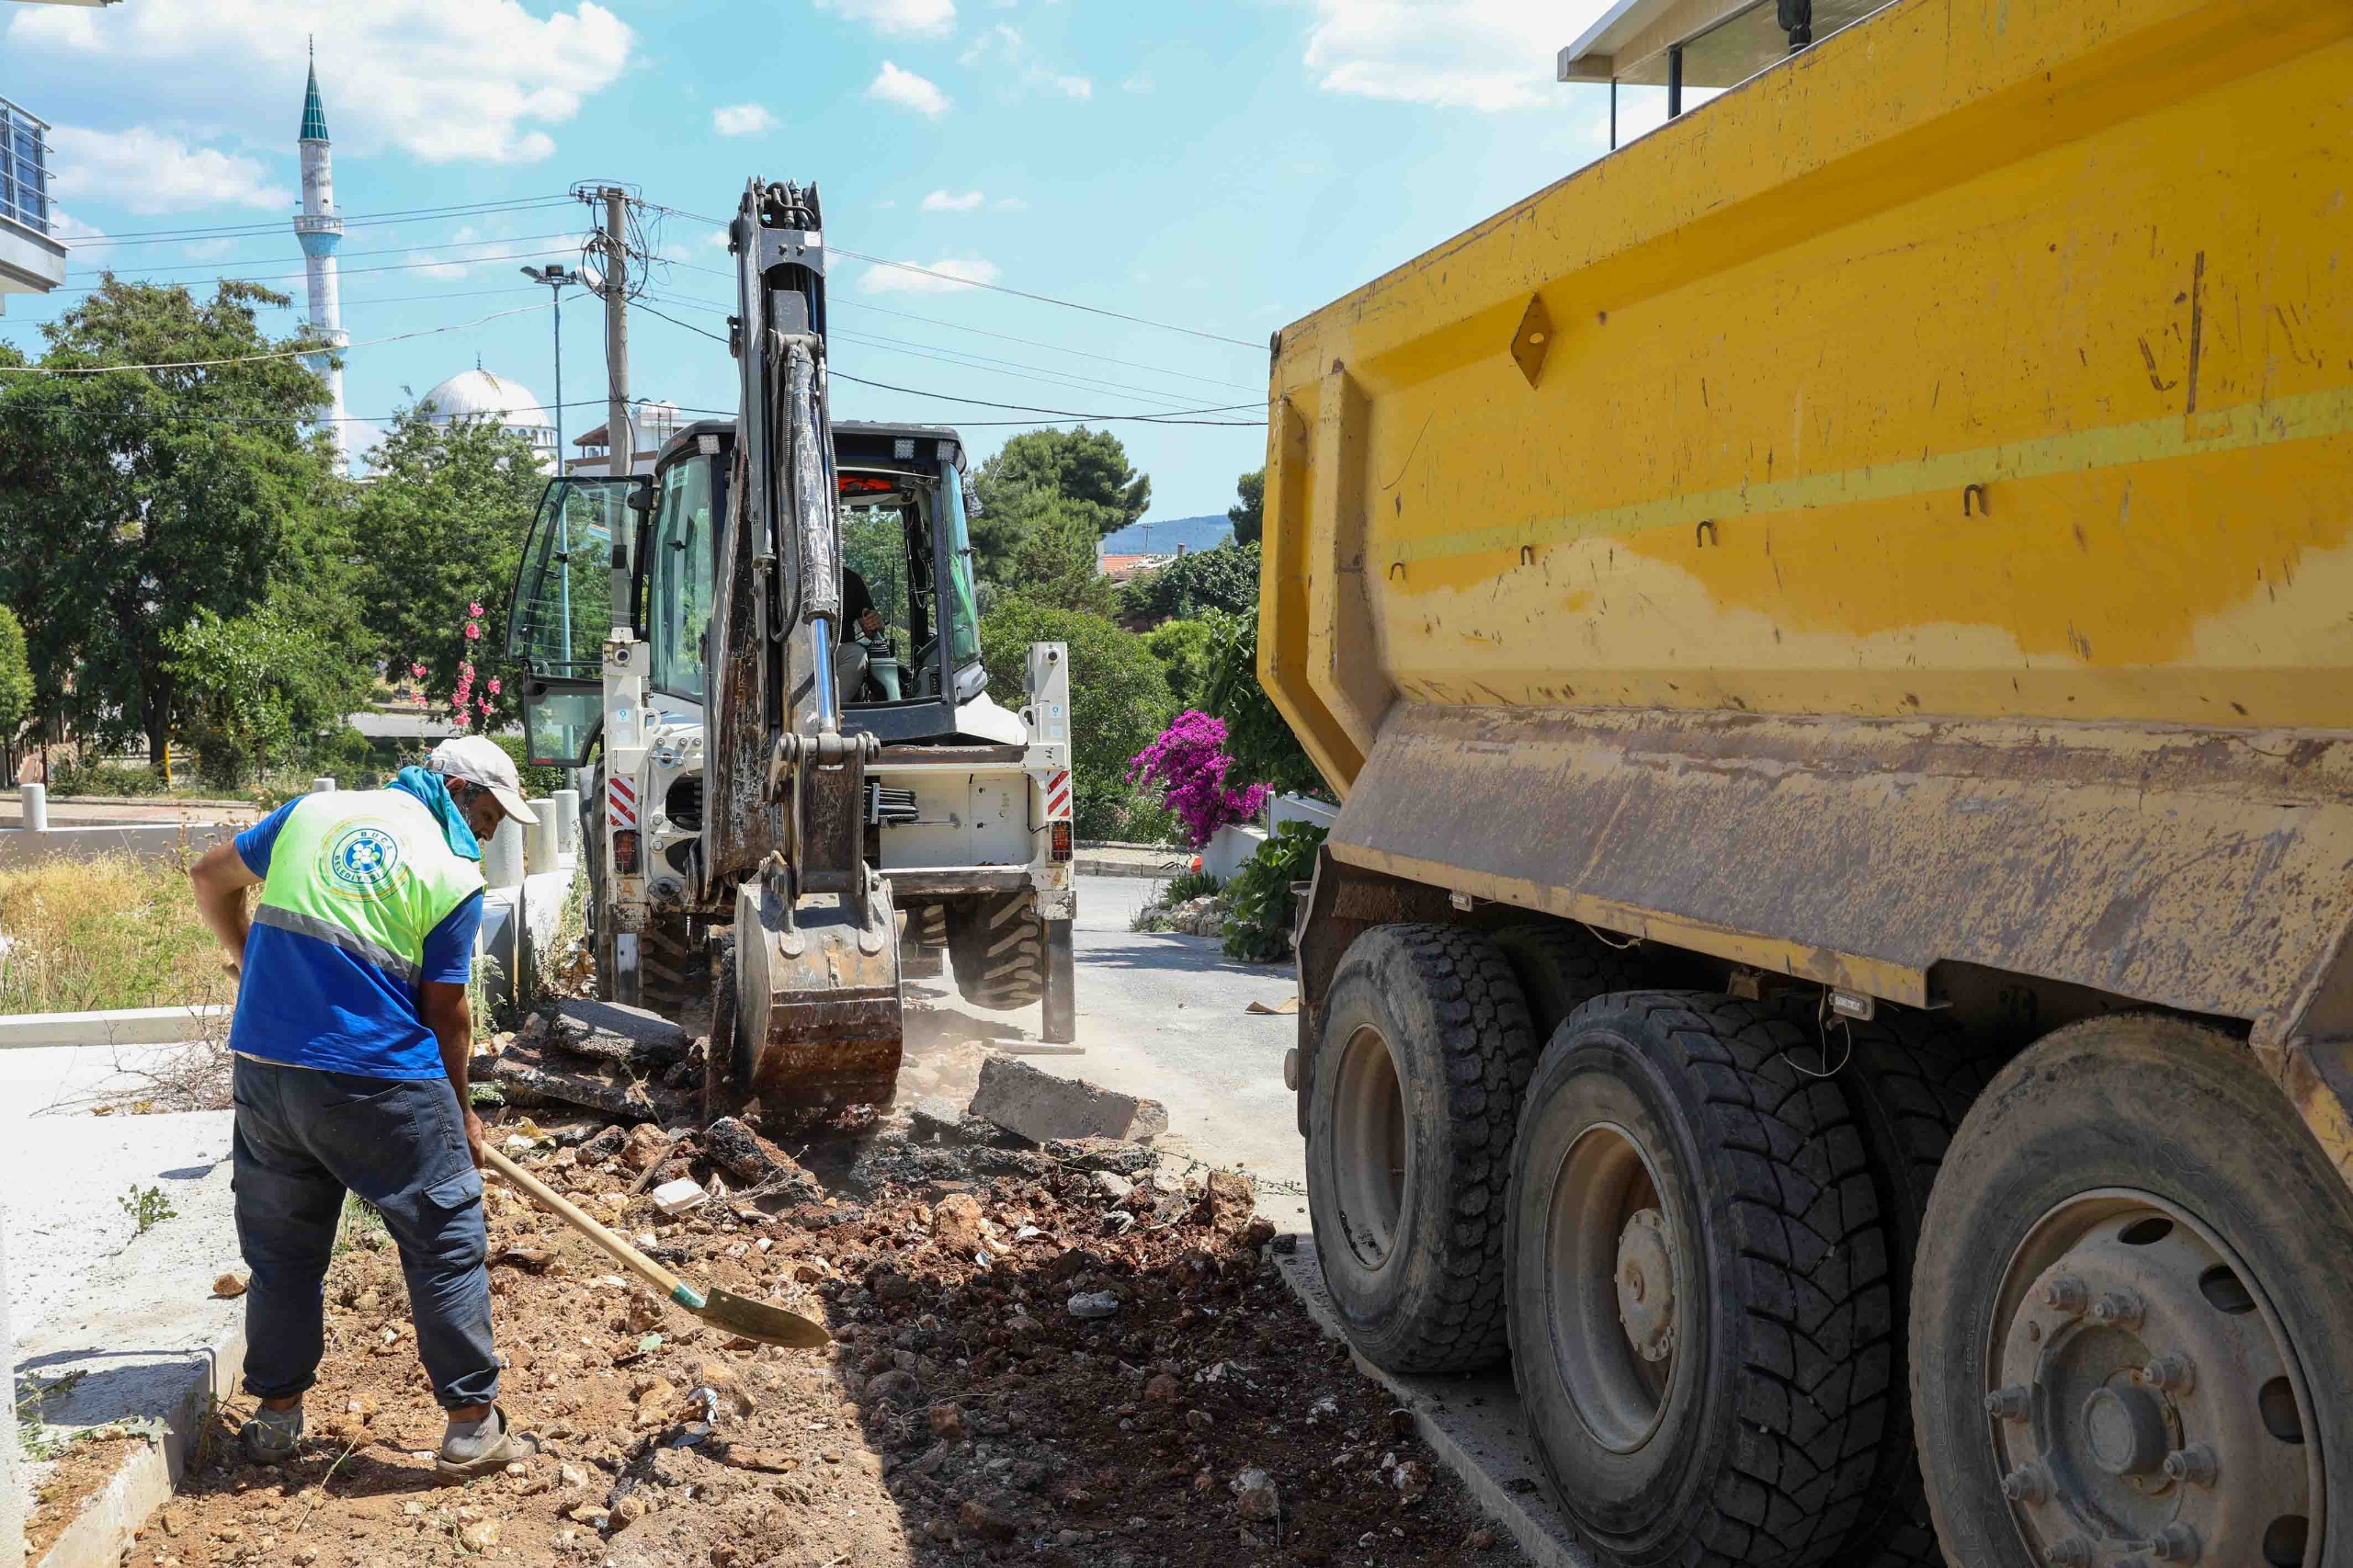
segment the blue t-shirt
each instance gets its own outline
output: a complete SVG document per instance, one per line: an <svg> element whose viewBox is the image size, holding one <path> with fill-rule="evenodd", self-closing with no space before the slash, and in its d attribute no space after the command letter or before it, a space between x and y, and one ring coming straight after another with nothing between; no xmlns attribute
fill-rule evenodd
<svg viewBox="0 0 2353 1568"><path fill-rule="evenodd" d="M304 932L256 921L250 926L242 964L243 976L229 1043L233 1051L285 1063L389 1079L446 1078L438 1040L421 1017L418 981L463 984L469 981L483 899L476 891L436 926L426 939L418 975L394 974L358 952ZM267 878L278 837L297 801L289 801L235 837L238 855L254 876Z"/></svg>

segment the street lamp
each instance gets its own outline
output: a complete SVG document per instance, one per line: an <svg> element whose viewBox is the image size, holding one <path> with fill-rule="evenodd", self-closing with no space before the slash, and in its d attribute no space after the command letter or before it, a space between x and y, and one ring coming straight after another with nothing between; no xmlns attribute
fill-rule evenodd
<svg viewBox="0 0 2353 1568"><path fill-rule="evenodd" d="M561 334L561 294L563 288L579 285L583 281L579 274L560 264L552 264L544 267L524 266L519 270L533 281L551 288L554 325L555 422L557 476L562 477L564 471Z"/></svg>
<svg viewBox="0 0 2353 1568"><path fill-rule="evenodd" d="M561 344L561 297L563 289L582 283L579 275L558 263L543 267L524 266L519 270L534 282L551 288L554 324L555 428L556 479L562 481L565 472ZM559 551L563 558L560 587L565 674L572 675L571 663L573 653L570 583L570 543L568 536L569 496L559 497Z"/></svg>

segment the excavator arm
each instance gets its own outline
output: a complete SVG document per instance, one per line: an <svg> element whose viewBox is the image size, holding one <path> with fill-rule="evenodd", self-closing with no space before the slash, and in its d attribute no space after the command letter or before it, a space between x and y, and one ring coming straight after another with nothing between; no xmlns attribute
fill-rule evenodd
<svg viewBox="0 0 2353 1568"><path fill-rule="evenodd" d="M824 244L816 187L751 180L729 234L739 279L733 347L740 375L734 483L716 566L720 588L710 630L710 708L713 739L704 779L713 876L738 878L733 953L723 958L712 1034L714 1064L728 1034L736 1089L779 1107L887 1099L898 1068L901 1037L897 937L889 885L864 858L867 767L880 750L872 733L845 723L837 674L842 593L839 508L827 391Z"/></svg>

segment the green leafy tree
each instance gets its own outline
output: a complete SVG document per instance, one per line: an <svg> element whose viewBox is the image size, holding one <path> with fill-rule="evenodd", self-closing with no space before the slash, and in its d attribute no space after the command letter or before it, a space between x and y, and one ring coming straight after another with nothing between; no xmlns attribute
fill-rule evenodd
<svg viewBox="0 0 2353 1568"><path fill-rule="evenodd" d="M1165 728L1178 710L1159 663L1140 639L1099 615L1017 599L1002 604L982 618L982 644L993 697L1009 709L1020 705L1027 651L1031 642L1059 641L1068 646L1075 829L1082 838L1120 837L1123 825L1137 814L1138 798L1124 778L1131 758Z"/></svg>
<svg viewBox="0 0 2353 1568"><path fill-rule="evenodd" d="M1124 585L1120 597L1120 613L1131 623L1145 623L1169 618L1192 619L1214 612L1256 616L1258 607L1261 567L1259 545L1225 543L1214 549L1188 553L1151 573L1142 574Z"/></svg>
<svg viewBox="0 0 2353 1568"><path fill-rule="evenodd" d="M301 340L271 338L256 324L257 308L289 304L285 296L247 282L224 282L201 304L183 288L125 283L108 275L98 289L45 327L41 369L88 373L32 375L16 352L0 347L0 597L15 608L27 639L36 715L62 717L79 733L109 743L144 736L152 762L160 767L179 703L169 633L196 624L203 613L233 619L258 608L274 582L300 591L320 586L345 555L340 513L347 484L334 471L331 445L303 422L326 398L323 381L290 353Z"/></svg>
<svg viewBox="0 0 2353 1568"><path fill-rule="evenodd" d="M1237 481L1238 504L1229 507L1226 514L1233 530L1233 540L1236 544L1255 546L1260 542L1263 528L1263 506L1266 472L1262 469L1240 475Z"/></svg>
<svg viewBox="0 0 2353 1568"><path fill-rule="evenodd" d="M1207 676L1201 694L1202 710L1224 721L1228 728L1227 751L1235 763L1235 778L1268 784L1272 789L1328 798L1328 789L1282 715L1260 685L1256 671L1258 620L1256 614L1210 616L1211 642Z"/></svg>
<svg viewBox="0 0 2353 1568"><path fill-rule="evenodd" d="M979 574L1004 586L1017 581L1012 570L1024 544L1041 528L1074 514L1085 518L1096 540L1141 518L1150 506L1150 479L1135 471L1117 436L1081 428L1036 430L1011 437L973 475L973 491L983 502L982 514L970 525Z"/></svg>
<svg viewBox="0 0 2353 1568"><path fill-rule="evenodd" d="M484 418L467 418L436 425L426 406L401 410L368 459L372 477L355 508L354 530L363 551L358 589L361 618L376 656L399 674L423 665L426 687L444 705L461 688L468 694L468 722L498 722L513 713L516 695L502 675L506 608L523 544L546 482L529 440ZM461 667L471 662L475 677L469 683Z"/></svg>
<svg viewBox="0 0 2353 1568"><path fill-rule="evenodd" d="M1116 602L1115 586L1101 575L1098 560L1099 536L1082 506L1060 496L1046 496L1030 528L1014 552L997 586L1006 594L1035 603L1108 617Z"/></svg>
<svg viewBox="0 0 2353 1568"><path fill-rule="evenodd" d="M195 744L200 770L212 782L232 787L321 746L340 746L347 715L366 699L367 681L357 624L314 602L300 607L277 593L261 608L243 616L224 619L210 609L199 610L194 623L165 632L170 671L181 697L184 729Z"/></svg>
<svg viewBox="0 0 2353 1568"><path fill-rule="evenodd" d="M1171 619L1143 635L1144 644L1158 660L1179 708L1199 708L1208 676L1213 629L1205 619Z"/></svg>
<svg viewBox="0 0 2353 1568"><path fill-rule="evenodd" d="M4 604L0 604L0 738L14 737L33 710L34 687L23 629L15 612Z"/></svg>

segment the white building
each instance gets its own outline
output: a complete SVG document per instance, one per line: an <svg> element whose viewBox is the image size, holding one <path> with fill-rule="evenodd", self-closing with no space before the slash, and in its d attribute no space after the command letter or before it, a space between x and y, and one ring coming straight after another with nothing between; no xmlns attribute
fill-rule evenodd
<svg viewBox="0 0 2353 1568"><path fill-rule="evenodd" d="M477 367L442 381L417 401L420 410L429 407L428 415L436 424L447 424L460 419L487 419L531 442L543 472L555 473L557 461L556 434L552 419L534 395L519 382Z"/></svg>

